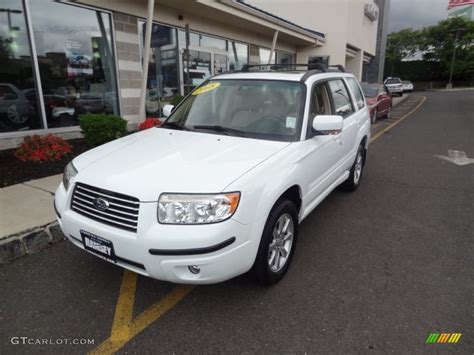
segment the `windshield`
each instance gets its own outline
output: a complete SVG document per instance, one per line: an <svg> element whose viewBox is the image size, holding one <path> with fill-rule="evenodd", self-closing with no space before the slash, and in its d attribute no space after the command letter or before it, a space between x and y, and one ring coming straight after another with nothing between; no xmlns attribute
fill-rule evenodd
<svg viewBox="0 0 474 355"><path fill-rule="evenodd" d="M257 80L212 80L193 91L191 95L175 110L162 127L196 131L261 139L287 141L294 141L299 140L301 130L304 107L305 87L302 83L287 81Z"/></svg>
<svg viewBox="0 0 474 355"><path fill-rule="evenodd" d="M398 79L387 79L386 82L386 84L401 84L401 81Z"/></svg>
<svg viewBox="0 0 474 355"><path fill-rule="evenodd" d="M361 86L365 97L370 97L368 98L376 97L378 93L380 87L376 86L363 85Z"/></svg>
<svg viewBox="0 0 474 355"><path fill-rule="evenodd" d="M401 83L408 85L412 84L411 83L410 81L404 81Z"/></svg>

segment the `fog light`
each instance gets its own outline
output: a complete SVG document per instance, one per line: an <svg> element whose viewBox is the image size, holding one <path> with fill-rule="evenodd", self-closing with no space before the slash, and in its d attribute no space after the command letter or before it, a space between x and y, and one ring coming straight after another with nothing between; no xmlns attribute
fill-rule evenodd
<svg viewBox="0 0 474 355"><path fill-rule="evenodd" d="M200 273L200 269L199 267L194 265L189 265L191 266L188 266L189 271L194 274L198 274Z"/></svg>

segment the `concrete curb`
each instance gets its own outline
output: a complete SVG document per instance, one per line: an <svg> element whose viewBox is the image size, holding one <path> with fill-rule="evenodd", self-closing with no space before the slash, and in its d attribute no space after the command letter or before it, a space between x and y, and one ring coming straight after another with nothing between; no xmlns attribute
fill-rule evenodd
<svg viewBox="0 0 474 355"><path fill-rule="evenodd" d="M8 263L17 259L23 256L35 253L65 238L57 222L53 222L21 233L9 236L0 240L0 265Z"/></svg>

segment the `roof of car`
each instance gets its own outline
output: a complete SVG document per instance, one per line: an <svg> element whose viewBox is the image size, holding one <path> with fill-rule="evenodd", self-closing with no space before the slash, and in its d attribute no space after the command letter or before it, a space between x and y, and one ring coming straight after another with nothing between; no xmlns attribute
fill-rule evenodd
<svg viewBox="0 0 474 355"><path fill-rule="evenodd" d="M251 79L272 80L293 81L297 82L300 81L304 81L303 77L308 73L311 73L312 71L252 71L248 72L232 72L221 74L217 76L212 78L213 79L225 80L234 79ZM315 72L311 76L315 75L322 76L326 78L333 77L350 76L350 73L334 72Z"/></svg>

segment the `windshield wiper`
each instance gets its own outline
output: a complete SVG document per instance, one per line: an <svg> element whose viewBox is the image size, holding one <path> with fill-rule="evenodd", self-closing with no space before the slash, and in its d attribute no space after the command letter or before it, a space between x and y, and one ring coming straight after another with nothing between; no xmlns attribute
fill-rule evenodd
<svg viewBox="0 0 474 355"><path fill-rule="evenodd" d="M168 128L172 129L183 130L190 131L191 129L187 127L176 122L166 122L160 127L164 128Z"/></svg>
<svg viewBox="0 0 474 355"><path fill-rule="evenodd" d="M243 137L247 135L244 131L237 129L225 127L218 125L196 125L192 127L194 128L192 129L200 129L209 130L230 135L242 136Z"/></svg>

